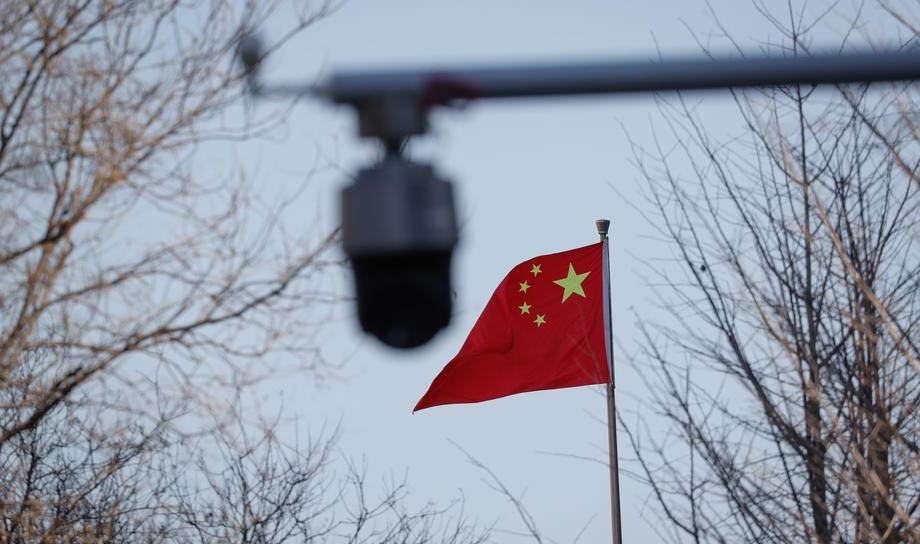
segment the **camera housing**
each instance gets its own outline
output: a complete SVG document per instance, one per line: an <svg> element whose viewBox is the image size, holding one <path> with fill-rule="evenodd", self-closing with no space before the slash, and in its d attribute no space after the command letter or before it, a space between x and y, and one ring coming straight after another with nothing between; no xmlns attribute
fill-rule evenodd
<svg viewBox="0 0 920 544"><path fill-rule="evenodd" d="M390 153L380 163L360 171L353 183L342 190L341 201L343 247L353 267L358 316L362 328L387 345L398 348L413 348L424 344L449 323L452 309L451 261L458 234L452 187L450 183L437 177L431 166L412 162L400 155Z"/></svg>

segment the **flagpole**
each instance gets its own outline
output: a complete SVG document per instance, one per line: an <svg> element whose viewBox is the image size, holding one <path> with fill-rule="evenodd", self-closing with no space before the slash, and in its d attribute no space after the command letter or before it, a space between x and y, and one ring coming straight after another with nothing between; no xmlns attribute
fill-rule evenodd
<svg viewBox="0 0 920 544"><path fill-rule="evenodd" d="M604 310L606 334L607 360L610 380L606 387L609 462L611 505L611 520L613 544L622 544L622 537L620 504L616 420L614 358L612 328L612 313L608 247L608 234L610 221L606 219L599 219L595 222L600 241L604 242L602 263L604 273L603 277L605 306Z"/></svg>

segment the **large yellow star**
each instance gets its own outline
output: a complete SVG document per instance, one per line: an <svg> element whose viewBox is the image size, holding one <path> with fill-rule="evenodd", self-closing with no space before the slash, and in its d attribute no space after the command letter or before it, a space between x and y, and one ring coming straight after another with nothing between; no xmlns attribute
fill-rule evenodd
<svg viewBox="0 0 920 544"><path fill-rule="evenodd" d="M570 262L567 276L566 277L553 282L564 289L562 300L564 303L573 293L584 297L586 296L582 287L582 283L591 271L580 274L576 274L573 266Z"/></svg>

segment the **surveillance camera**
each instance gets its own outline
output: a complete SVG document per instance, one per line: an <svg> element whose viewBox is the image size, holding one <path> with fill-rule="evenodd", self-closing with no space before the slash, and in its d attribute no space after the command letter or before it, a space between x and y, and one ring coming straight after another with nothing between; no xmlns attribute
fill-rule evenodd
<svg viewBox="0 0 920 544"><path fill-rule="evenodd" d="M257 34L249 33L242 36L238 44L237 53L246 75L253 74L258 71L264 52L264 47L261 39Z"/></svg>
<svg viewBox="0 0 920 544"><path fill-rule="evenodd" d="M248 91L253 95L260 95L262 90L259 80L259 73L261 64L265 53L262 41L258 35L254 34L245 34L240 40L237 46L237 55L243 69L244 76L245 74Z"/></svg>
<svg viewBox="0 0 920 544"><path fill-rule="evenodd" d="M390 154L381 163L360 171L355 181L342 191L342 224L344 249L352 264L357 298L358 316L362 328L386 344L398 348L409 348L423 345L450 322L451 310L451 257L458 238L451 183L438 178L431 167L411 162L398 155Z"/></svg>

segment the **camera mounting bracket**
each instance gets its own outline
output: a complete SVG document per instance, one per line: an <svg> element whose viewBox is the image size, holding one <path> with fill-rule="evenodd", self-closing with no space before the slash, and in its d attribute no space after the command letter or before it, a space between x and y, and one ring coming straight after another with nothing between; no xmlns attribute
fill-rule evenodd
<svg viewBox="0 0 920 544"><path fill-rule="evenodd" d="M360 136L380 140L387 152L383 161L361 171L356 181L343 190L343 214L344 246L354 268L361 325L389 345L409 348L427 342L450 318L450 259L458 237L450 183L439 179L430 167L408 161L400 154L407 139L427 132L429 111L436 106L448 106L474 99L629 93L725 88L920 80L920 51L916 48L904 51L839 53L796 57L745 57L609 62L573 62L537 65L500 65L432 70L370 70L335 73L318 85L292 84L263 85L258 78L264 52L257 37L249 36L240 41L238 52L252 96L296 98L312 96L351 106L357 113ZM392 304L390 293L415 289L417 306ZM381 281L388 277L406 279L400 283Z"/></svg>

